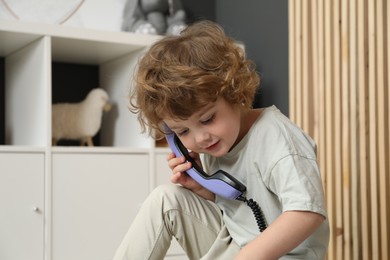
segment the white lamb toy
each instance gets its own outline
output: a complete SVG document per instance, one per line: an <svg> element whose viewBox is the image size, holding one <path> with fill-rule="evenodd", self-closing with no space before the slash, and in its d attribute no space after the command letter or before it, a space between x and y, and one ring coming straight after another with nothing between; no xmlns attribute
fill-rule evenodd
<svg viewBox="0 0 390 260"><path fill-rule="evenodd" d="M101 126L102 117L103 111L109 111L111 108L108 95L102 88L96 88L91 90L83 101L79 103L60 103L52 105L52 137L53 145L56 145L58 141L62 139L73 140L80 140L81 145L87 144L89 146L93 146L92 137L96 135Z"/></svg>

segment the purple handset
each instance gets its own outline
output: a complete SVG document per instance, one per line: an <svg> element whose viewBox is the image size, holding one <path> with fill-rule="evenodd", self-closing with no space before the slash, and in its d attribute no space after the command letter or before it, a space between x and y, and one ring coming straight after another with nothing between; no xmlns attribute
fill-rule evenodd
<svg viewBox="0 0 390 260"><path fill-rule="evenodd" d="M211 175L206 174L202 169L195 161L191 156L190 158L188 151L181 142L174 132L169 129L168 133L166 134L166 138L171 149L176 156L179 157L184 155L187 160L191 162L192 166L187 172L191 177L204 187L215 194L228 199L236 199L242 195L246 191L246 187L242 183L226 172L222 170L219 170L215 173Z"/></svg>

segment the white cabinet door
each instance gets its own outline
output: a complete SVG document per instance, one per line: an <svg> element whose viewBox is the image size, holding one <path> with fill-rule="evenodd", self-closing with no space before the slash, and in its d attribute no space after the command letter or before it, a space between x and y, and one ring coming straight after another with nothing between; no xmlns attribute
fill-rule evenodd
<svg viewBox="0 0 390 260"><path fill-rule="evenodd" d="M0 259L13 260L43 260L44 246L44 153L4 153L0 152Z"/></svg>
<svg viewBox="0 0 390 260"><path fill-rule="evenodd" d="M85 153L53 153L52 195L52 215L52 260L84 260L88 259L99 260L111 260L117 248L128 229L140 206L149 192L149 154L127 154L119 153L115 154Z"/></svg>

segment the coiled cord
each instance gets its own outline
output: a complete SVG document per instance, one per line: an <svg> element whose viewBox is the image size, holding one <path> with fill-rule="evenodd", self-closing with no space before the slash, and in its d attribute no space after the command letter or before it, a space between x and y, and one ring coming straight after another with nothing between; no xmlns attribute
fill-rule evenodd
<svg viewBox="0 0 390 260"><path fill-rule="evenodd" d="M247 203L247 204L251 209L255 217L257 224L259 228L260 232L262 232L267 228L267 224L263 213L260 206L259 206L257 202L252 199L247 199L247 198L243 196L240 196L236 199L242 201Z"/></svg>

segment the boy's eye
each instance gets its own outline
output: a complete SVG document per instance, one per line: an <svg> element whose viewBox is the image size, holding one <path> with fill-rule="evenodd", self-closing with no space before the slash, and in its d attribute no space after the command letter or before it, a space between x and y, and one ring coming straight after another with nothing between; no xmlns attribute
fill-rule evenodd
<svg viewBox="0 0 390 260"><path fill-rule="evenodd" d="M214 120L215 116L215 114L212 114L211 116L206 119L201 121L202 124L206 124L210 123Z"/></svg>
<svg viewBox="0 0 390 260"><path fill-rule="evenodd" d="M178 131L175 133L179 136L182 136L186 134L187 132L188 134L188 130L180 130L182 131Z"/></svg>

